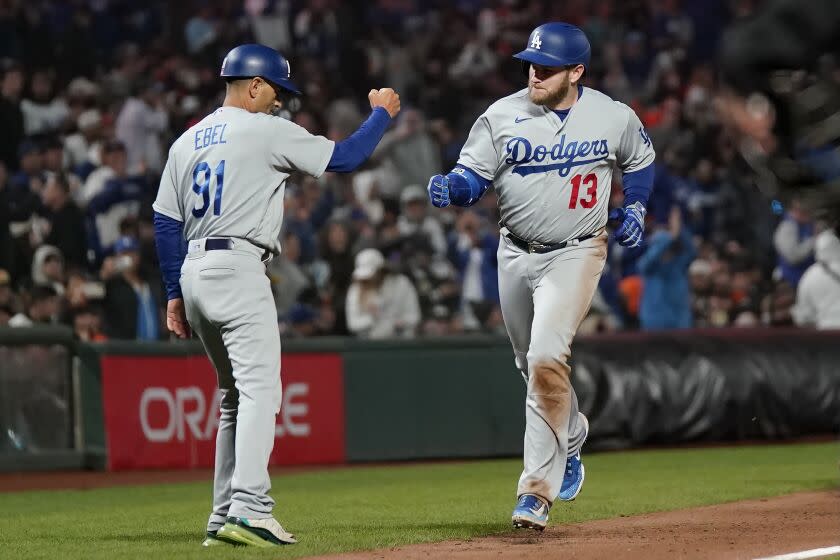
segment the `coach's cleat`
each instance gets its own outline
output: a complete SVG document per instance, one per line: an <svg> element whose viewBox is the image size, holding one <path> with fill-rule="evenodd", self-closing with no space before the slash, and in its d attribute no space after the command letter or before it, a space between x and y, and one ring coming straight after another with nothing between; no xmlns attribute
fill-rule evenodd
<svg viewBox="0 0 840 560"><path fill-rule="evenodd" d="M550 505L540 497L532 494L523 494L519 499L517 505L512 514L512 523L515 528L528 528L540 531L545 529L547 522Z"/></svg>
<svg viewBox="0 0 840 560"><path fill-rule="evenodd" d="M217 532L217 538L233 544L244 545L264 548L297 543L296 537L285 530L275 518L256 519L250 519L235 517L228 517L226 524Z"/></svg>
<svg viewBox="0 0 840 560"><path fill-rule="evenodd" d="M576 498L583 486L585 475L585 471L579 450L575 455L567 458L564 478L557 499L564 501L572 501ZM584 416L585 425L584 442L588 434L589 426L587 421Z"/></svg>
<svg viewBox="0 0 840 560"><path fill-rule="evenodd" d="M204 540L200 546L207 547L212 547L216 546L232 544L218 538L217 535L217 531L208 531Z"/></svg>

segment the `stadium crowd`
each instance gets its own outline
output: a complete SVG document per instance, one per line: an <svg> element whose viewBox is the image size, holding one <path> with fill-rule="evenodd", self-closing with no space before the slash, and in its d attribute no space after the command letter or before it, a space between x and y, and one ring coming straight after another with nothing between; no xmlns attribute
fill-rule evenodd
<svg viewBox="0 0 840 560"><path fill-rule="evenodd" d="M583 27L592 42L594 58L583 82L636 109L657 149L656 180L648 216L645 246L631 251L611 243L608 262L582 332L640 329L809 324L840 327L840 311L824 303L840 301L840 245L831 230L795 204L782 208L761 197L713 105L719 85L714 63L717 44L729 21L747 16L761 4L758 0L579 0L557 3L520 0L479 1L383 0L238 0L169 2L138 0L1 0L0 11L0 325L68 323L83 340L168 338L162 318L165 303L154 248L151 209L169 143L220 104L225 88L217 73L224 54L237 43L258 42L277 48L292 60L292 76L304 93L300 110L288 116L311 132L339 140L353 132L369 111L366 95L371 87L394 87L402 97L403 109L364 169L349 175L327 173L320 179L292 176L286 189L282 252L268 266L283 336L350 335L373 338L505 331L498 303L496 258L498 212L492 188L473 208L436 210L428 202L425 186L430 176L452 168L472 122L493 101L525 86L523 69L511 58L539 22L561 19ZM611 204L621 203L620 175L616 176Z"/></svg>

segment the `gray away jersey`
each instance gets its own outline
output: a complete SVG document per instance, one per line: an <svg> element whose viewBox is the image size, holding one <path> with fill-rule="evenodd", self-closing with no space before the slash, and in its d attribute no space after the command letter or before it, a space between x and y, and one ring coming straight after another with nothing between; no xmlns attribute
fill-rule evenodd
<svg viewBox="0 0 840 560"><path fill-rule="evenodd" d="M275 253L279 251L279 235L282 223L285 182L291 172L298 171L317 177L324 173L333 152L334 142L323 137L313 135L300 126L281 118L232 107L221 107L185 132L172 145L153 207L155 211L184 223L184 238L191 240L207 237L230 237L246 239Z"/></svg>
<svg viewBox="0 0 840 560"><path fill-rule="evenodd" d="M613 170L615 165L624 172L638 171L651 164L656 156L652 144L639 119L630 108L593 89L583 87L583 93L563 121L551 110L530 102L527 88L497 101L476 121L460 154L458 164L471 169L493 183L497 193L502 222L511 232L525 240L546 243L557 243L594 233L606 225Z"/></svg>

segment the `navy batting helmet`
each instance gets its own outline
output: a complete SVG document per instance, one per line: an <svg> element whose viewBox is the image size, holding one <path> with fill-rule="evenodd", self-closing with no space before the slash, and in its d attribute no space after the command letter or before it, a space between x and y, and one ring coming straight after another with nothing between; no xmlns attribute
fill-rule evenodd
<svg viewBox="0 0 840 560"><path fill-rule="evenodd" d="M290 65L287 59L272 48L258 44L245 44L233 48L226 56L222 64L220 76L228 78L248 78L259 77L287 90L299 94L299 90L290 79Z"/></svg>
<svg viewBox="0 0 840 560"><path fill-rule="evenodd" d="M590 62L591 52L590 43L583 31L574 25L560 22L552 22L541 25L533 30L529 38L527 48L513 56L529 63L550 67L573 65L580 64L588 68Z"/></svg>

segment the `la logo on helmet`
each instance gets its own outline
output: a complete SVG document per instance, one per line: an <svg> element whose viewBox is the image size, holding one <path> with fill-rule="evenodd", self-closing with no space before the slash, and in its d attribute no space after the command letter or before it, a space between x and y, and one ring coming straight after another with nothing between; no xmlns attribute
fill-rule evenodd
<svg viewBox="0 0 840 560"><path fill-rule="evenodd" d="M535 33L533 37L530 45L532 48L539 49L541 48L541 44L540 35L539 33Z"/></svg>

